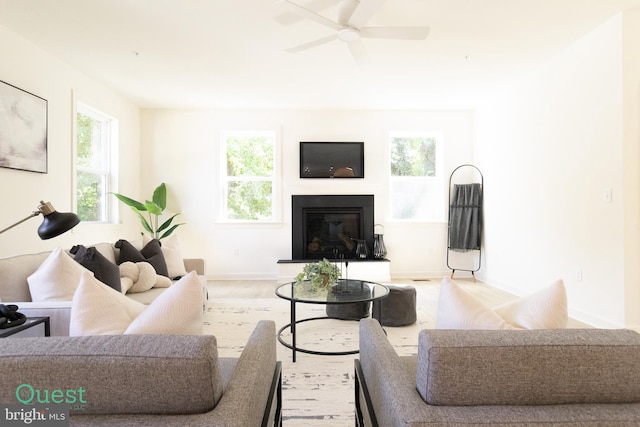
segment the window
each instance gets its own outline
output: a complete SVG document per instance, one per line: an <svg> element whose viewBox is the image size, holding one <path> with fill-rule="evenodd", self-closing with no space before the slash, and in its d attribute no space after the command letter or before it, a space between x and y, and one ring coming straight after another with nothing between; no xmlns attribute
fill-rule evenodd
<svg viewBox="0 0 640 427"><path fill-rule="evenodd" d="M76 155L75 159L76 173L76 211L82 221L95 222L109 222L109 201L107 197L111 187L111 152L115 144L114 140L117 133L117 120L86 106L78 104L76 118Z"/></svg>
<svg viewBox="0 0 640 427"><path fill-rule="evenodd" d="M275 221L277 217L276 202L276 133L271 130L261 132L227 132L222 134L221 138L222 156L222 190L224 195L222 205L222 219L230 221L251 221L262 222Z"/></svg>
<svg viewBox="0 0 640 427"><path fill-rule="evenodd" d="M444 217L444 194L442 134L430 132L398 132L390 134L390 182L391 214L392 218L398 220L442 221Z"/></svg>

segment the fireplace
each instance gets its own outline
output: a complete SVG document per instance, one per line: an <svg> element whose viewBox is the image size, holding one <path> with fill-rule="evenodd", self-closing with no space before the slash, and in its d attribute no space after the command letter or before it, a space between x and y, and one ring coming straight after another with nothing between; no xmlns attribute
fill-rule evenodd
<svg viewBox="0 0 640 427"><path fill-rule="evenodd" d="M321 259L356 259L357 240L365 240L369 251L369 259L372 259L373 230L374 222L374 195L292 195L292 260Z"/></svg>

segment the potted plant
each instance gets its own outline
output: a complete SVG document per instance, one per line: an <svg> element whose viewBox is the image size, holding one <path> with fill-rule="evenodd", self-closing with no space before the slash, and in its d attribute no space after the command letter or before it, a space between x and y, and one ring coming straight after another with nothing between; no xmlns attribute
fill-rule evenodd
<svg viewBox="0 0 640 427"><path fill-rule="evenodd" d="M161 224L159 224L159 219L166 208L166 198L167 192L165 183L162 183L154 190L151 201L147 200L143 203L132 199L126 196L116 193L111 193L115 196L122 202L131 208L138 216L144 229L150 234L152 238L160 240L168 236L179 226L184 224L176 224L172 225L173 220L179 213L175 214ZM143 216L143 212L147 212L148 216L148 220Z"/></svg>
<svg viewBox="0 0 640 427"><path fill-rule="evenodd" d="M296 276L296 285L302 285L303 280L308 280L311 284L311 291L314 292L327 289L336 283L341 274L340 270L336 265L325 258L320 261L306 264L303 269L303 271Z"/></svg>

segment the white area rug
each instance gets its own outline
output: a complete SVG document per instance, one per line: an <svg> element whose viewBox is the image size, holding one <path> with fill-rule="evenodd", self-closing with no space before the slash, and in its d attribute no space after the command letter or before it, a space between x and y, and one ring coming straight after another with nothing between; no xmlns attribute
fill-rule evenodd
<svg viewBox="0 0 640 427"><path fill-rule="evenodd" d="M278 342L278 359L283 363L283 418L285 427L312 426L351 427L355 424L354 415L354 360L359 355L335 356L321 356L297 352L297 363L292 363L292 351ZM225 298L209 301L205 315L205 333L217 336L220 356L236 356L241 352L248 337L258 321L263 319L276 321L276 331L290 321L290 301L275 298ZM358 322L327 319L298 324L297 334L298 346L312 350L333 351L344 351L358 348ZM410 327L385 327L390 341L401 355L416 354L418 330L434 327L437 296L437 286L433 286L433 292L422 293L418 299L418 322ZM297 319L324 316L325 305L297 304ZM290 344L291 340L287 329L284 335Z"/></svg>

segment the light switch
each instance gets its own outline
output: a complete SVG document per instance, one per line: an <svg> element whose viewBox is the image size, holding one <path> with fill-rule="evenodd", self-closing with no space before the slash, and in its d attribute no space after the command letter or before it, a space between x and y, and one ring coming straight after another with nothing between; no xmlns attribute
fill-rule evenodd
<svg viewBox="0 0 640 427"><path fill-rule="evenodd" d="M602 192L602 202L605 203L611 203L612 201L612 189L610 188L604 188Z"/></svg>

